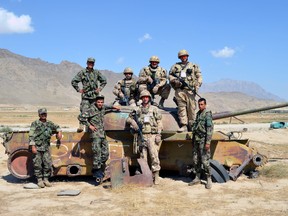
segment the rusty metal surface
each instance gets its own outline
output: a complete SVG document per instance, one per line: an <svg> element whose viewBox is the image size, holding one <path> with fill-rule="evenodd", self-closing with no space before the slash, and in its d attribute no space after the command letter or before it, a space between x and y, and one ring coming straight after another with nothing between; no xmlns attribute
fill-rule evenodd
<svg viewBox="0 0 288 216"><path fill-rule="evenodd" d="M116 188L124 185L131 184L141 186L152 186L153 184L152 173L147 163L144 159L137 159L139 165L142 172L141 174L135 175L130 175L129 165L128 162L128 158L121 158L123 159L111 160L111 161L109 165L110 172L110 176L111 184L112 188Z"/></svg>

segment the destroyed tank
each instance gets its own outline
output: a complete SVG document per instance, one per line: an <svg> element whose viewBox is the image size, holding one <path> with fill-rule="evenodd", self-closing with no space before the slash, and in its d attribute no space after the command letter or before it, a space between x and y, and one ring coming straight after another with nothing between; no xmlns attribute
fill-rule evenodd
<svg viewBox="0 0 288 216"><path fill-rule="evenodd" d="M116 179L116 184L128 182L138 182L145 184L145 178L140 176L134 176L133 180L132 168L140 165L144 174L149 171L143 162L138 159L139 155L133 153L133 136L129 128L126 124L126 120L131 110L129 107L122 107L120 112L107 112L104 119L104 126L106 131L110 154L105 174L105 178ZM211 144L211 156L212 178L214 182L224 183L230 179L235 180L241 173L255 170L256 167L263 166L267 160L266 156L262 155L256 149L249 147L249 139L238 139L230 135L218 131L214 131ZM67 131L63 131L63 137L60 144L53 135L51 139L51 152L53 164L53 176L91 176L92 160L91 140L87 132L80 133ZM162 144L159 152L159 156L161 165L161 172L168 171L178 172L181 175L186 175L191 167L192 149L192 132L176 133L179 126L178 116L176 108L166 108L161 110L163 121ZM8 168L11 174L17 178L22 179L27 179L33 176L32 154L29 150L28 141L28 131L14 131L3 135L4 140L3 144L8 155ZM268 110L288 106L288 103L237 112L231 112L217 113L212 115L214 120ZM149 185L151 182L148 174Z"/></svg>

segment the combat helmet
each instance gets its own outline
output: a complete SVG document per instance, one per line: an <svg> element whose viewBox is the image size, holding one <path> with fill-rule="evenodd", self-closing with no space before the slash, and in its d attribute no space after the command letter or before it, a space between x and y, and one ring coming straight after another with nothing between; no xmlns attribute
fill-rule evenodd
<svg viewBox="0 0 288 216"><path fill-rule="evenodd" d="M87 62L91 62L95 63L95 58L91 57L89 57L88 59L87 57Z"/></svg>
<svg viewBox="0 0 288 216"><path fill-rule="evenodd" d="M149 96L151 99L151 95L149 91L147 90L143 90L140 94L140 98L144 97L145 96Z"/></svg>
<svg viewBox="0 0 288 216"><path fill-rule="evenodd" d="M178 58L182 57L180 56L185 56L185 55L189 56L189 54L187 50L183 49L182 51L181 49L178 53Z"/></svg>
<svg viewBox="0 0 288 216"><path fill-rule="evenodd" d="M97 95L95 99L96 101L102 99L104 100L105 96L104 98L104 95Z"/></svg>
<svg viewBox="0 0 288 216"><path fill-rule="evenodd" d="M159 57L155 56L151 56L149 60L149 62L156 62L160 63L160 61Z"/></svg>
<svg viewBox="0 0 288 216"><path fill-rule="evenodd" d="M133 74L133 70L129 67L126 67L123 72L123 74Z"/></svg>

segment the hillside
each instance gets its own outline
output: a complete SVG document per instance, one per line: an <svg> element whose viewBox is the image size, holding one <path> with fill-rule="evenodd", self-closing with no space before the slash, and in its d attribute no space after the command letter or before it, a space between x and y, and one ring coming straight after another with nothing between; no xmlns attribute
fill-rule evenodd
<svg viewBox="0 0 288 216"><path fill-rule="evenodd" d="M85 65L81 66L75 63L67 61L63 61L59 64L53 64L40 59L29 58L16 54L4 49L0 49L0 104L4 105L6 104L18 106L25 105L42 106L46 105L55 106L74 106L78 107L80 102L80 94L75 91L71 85L71 80ZM218 83L204 83L200 91L201 96L207 98L210 108L216 111L250 108L275 104L277 97L267 92L257 85L253 83L239 82L237 81L233 82L230 80L225 83L225 80ZM106 96L106 102L113 102L115 97L112 93L114 85L118 80L123 78L123 74L105 70L101 70L108 80L108 84L103 90L102 94ZM168 100L165 105L171 107L176 107L172 99L175 92L172 91ZM246 95L248 94L240 90L253 89L253 96ZM157 102L159 98L156 97Z"/></svg>

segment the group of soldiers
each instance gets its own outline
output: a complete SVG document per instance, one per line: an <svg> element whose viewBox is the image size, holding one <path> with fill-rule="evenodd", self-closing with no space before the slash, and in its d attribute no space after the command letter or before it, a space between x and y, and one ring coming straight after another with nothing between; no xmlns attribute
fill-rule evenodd
<svg viewBox="0 0 288 216"><path fill-rule="evenodd" d="M108 105L104 104L104 96L100 94L107 83L105 76L98 70L94 68L95 58L87 58L87 67L76 74L71 83L77 92L81 93L80 113L78 117L79 125L77 132L82 132L85 126L87 127L92 139L93 163L92 173L96 180L96 185L100 184L103 178L107 161L109 157L109 148L104 127L104 115L106 109L111 109L120 110L120 106L131 106L132 110L126 121L139 136L138 142L140 142L141 149L139 149L140 157L144 159L148 162L148 156L151 162L150 166L152 171L154 184L159 184L159 174L160 168L159 152L162 140L161 133L163 129L162 120L162 116L160 110L164 108L164 101L169 97L171 86L175 91L175 97L173 99L177 106L180 126L177 132L193 131L193 163L195 178L189 185L194 185L200 183L202 165L207 177L206 188L210 189L212 185L211 176L211 172L209 164L210 152L210 143L213 130L212 113L206 110L206 101L203 97L198 100L199 111L195 116L196 104L196 95L202 83L202 77L200 69L197 65L188 61L189 53L185 50L181 50L177 53L180 61L173 65L170 70L168 77L166 69L159 66L160 60L157 56L152 56L149 60L149 65L141 69L138 80L133 79L133 70L128 67L124 69L125 78L117 82L113 90L116 99L112 105ZM39 187L52 186L48 179L51 173L48 168L51 163L51 157L47 148L52 132L57 133L57 140L62 138L61 130L59 126L47 120L47 110L44 108L38 110L39 120L32 123L29 135L30 145L35 156L33 160L35 172ZM159 95L161 98L158 105L155 101L155 95ZM80 82L83 88L78 87ZM46 137L40 139L41 135Z"/></svg>

